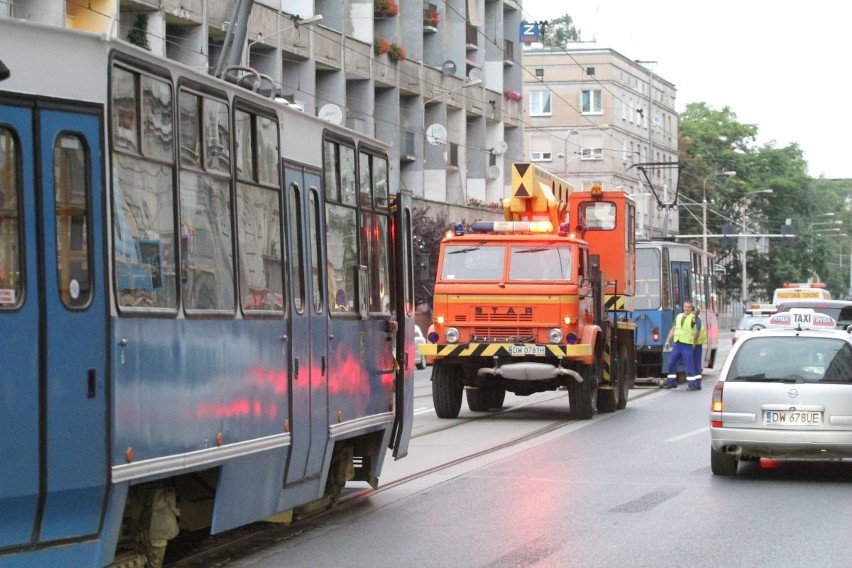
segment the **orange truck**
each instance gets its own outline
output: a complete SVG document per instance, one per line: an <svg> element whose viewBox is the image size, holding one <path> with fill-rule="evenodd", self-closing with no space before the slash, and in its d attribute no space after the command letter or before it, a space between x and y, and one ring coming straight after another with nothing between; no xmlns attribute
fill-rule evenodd
<svg viewBox="0 0 852 568"><path fill-rule="evenodd" d="M464 395L472 412L501 409L507 391L522 396L544 391L567 390L570 418L589 419L597 412L611 412L624 408L636 375L635 325L632 320L635 267L635 209L632 199L620 190L603 191L598 186L589 191L575 191L571 185L532 163L515 163L512 168L512 196L503 200L504 221L475 221L469 228L459 224L441 241L432 309L433 327L419 353L434 358L432 378L433 403L439 418L457 418Z"/></svg>

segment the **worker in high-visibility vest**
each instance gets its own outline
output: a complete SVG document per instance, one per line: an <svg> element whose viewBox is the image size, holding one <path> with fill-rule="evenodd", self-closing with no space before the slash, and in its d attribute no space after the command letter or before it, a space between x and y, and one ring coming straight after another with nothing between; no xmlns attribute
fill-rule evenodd
<svg viewBox="0 0 852 568"><path fill-rule="evenodd" d="M683 307L683 312L677 316L665 342L666 347L672 346L672 352L668 362L667 382L662 387L669 389L674 389L678 387L677 378L678 365L682 363L686 371L689 390L700 390L701 386L700 371L695 369L694 351L700 331L696 326L693 303L689 300L685 300Z"/></svg>
<svg viewBox="0 0 852 568"><path fill-rule="evenodd" d="M703 372L703 347L707 342L707 330L703 319L700 315L701 311L699 307L695 307L694 311L696 327L698 331L695 344L693 351L694 359L694 368L696 371L699 379L697 383L698 388L693 390L700 390L700 382Z"/></svg>

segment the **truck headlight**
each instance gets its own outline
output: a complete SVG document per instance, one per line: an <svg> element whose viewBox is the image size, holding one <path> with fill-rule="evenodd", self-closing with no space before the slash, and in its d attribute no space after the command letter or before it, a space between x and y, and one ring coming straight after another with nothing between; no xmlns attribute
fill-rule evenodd
<svg viewBox="0 0 852 568"><path fill-rule="evenodd" d="M447 343L454 344L459 341L460 335L458 329L453 327L448 327L445 331L445 339Z"/></svg>
<svg viewBox="0 0 852 568"><path fill-rule="evenodd" d="M561 329L557 328L552 328L548 334L549 343L558 344L562 342L564 337Z"/></svg>

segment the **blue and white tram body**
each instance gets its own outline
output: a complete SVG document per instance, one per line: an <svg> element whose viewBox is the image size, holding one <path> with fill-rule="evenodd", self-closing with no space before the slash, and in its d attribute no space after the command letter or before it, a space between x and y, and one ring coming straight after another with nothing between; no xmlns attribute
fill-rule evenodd
<svg viewBox="0 0 852 568"><path fill-rule="evenodd" d="M663 350L663 346L676 317L681 312L685 300L692 300L695 306L700 308L703 325L707 326L707 341L702 354L704 368L714 367L718 343L718 301L714 268L715 255L689 244L663 240L659 241L636 241L636 284L634 320L636 324L637 380L645 379L658 380L664 377L667 371L670 352Z"/></svg>
<svg viewBox="0 0 852 568"><path fill-rule="evenodd" d="M388 447L397 459L406 455L413 417L413 312L410 195L395 190L385 149L376 141L128 45L99 36L0 18L0 58L11 74L0 82L0 463L0 566L94 566L151 561L182 528L209 527L215 533L318 501L332 502L348 479L376 484Z"/></svg>

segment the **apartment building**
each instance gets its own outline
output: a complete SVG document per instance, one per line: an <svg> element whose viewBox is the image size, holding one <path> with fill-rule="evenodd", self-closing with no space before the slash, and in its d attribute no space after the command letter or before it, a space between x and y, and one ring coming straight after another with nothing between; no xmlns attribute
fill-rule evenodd
<svg viewBox="0 0 852 568"><path fill-rule="evenodd" d="M651 63L632 60L612 49L592 48L545 48L536 43L523 51L523 86L525 147L524 155L530 160L565 178L576 187L587 189L598 182L604 188L623 188L633 195L637 204L637 237L654 238L674 234L678 226L678 210L672 207L677 182L678 138L678 119L675 107L676 87L654 73Z"/></svg>
<svg viewBox="0 0 852 568"><path fill-rule="evenodd" d="M412 191L415 198L439 206L465 207L468 203L498 203L506 194L511 162L522 158L522 103L506 97L505 93L521 91L521 52L516 43L521 19L520 0L185 0L90 0L83 2L44 0L10 0L0 4L0 17L12 17L115 35L188 66L213 73L223 70L219 57L228 41L229 29L247 19L244 36L234 35L240 58L227 64L249 67L269 78L282 104L289 104L383 140L391 145L392 182ZM449 210L451 219L465 216Z"/></svg>

